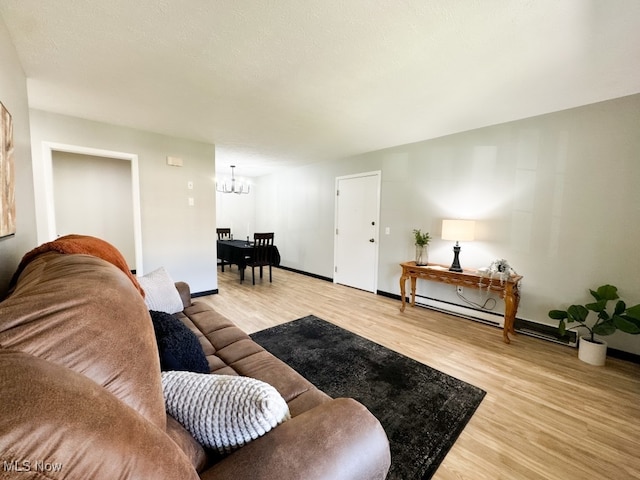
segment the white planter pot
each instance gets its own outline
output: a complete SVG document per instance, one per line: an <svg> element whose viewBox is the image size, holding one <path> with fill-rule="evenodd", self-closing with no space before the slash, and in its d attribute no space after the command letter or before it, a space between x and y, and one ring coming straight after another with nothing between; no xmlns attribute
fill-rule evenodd
<svg viewBox="0 0 640 480"><path fill-rule="evenodd" d="M597 366L601 366L605 365L607 347L607 343L599 340L599 343L592 342L587 338L580 336L578 352L578 356L580 360L586 363Z"/></svg>

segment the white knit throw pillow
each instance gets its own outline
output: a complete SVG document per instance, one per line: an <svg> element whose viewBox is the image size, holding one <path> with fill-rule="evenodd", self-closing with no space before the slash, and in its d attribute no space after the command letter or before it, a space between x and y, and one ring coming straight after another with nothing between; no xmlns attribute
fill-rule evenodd
<svg viewBox="0 0 640 480"><path fill-rule="evenodd" d="M215 449L221 453L229 452L263 435L290 417L287 403L273 386L253 378L229 375L203 374L184 371L162 371L162 381L166 411L179 422L204 446Z"/></svg>
<svg viewBox="0 0 640 480"><path fill-rule="evenodd" d="M174 314L183 310L184 308L182 300L176 288L173 280L164 267L161 267L143 276L137 278L139 283L145 292L145 302L149 310L159 311Z"/></svg>

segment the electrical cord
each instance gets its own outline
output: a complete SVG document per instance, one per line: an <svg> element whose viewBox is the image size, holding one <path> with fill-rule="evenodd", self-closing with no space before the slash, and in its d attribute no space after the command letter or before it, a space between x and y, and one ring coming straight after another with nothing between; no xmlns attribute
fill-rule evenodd
<svg viewBox="0 0 640 480"><path fill-rule="evenodd" d="M457 295L461 300L470 305L483 310L493 310L496 306L497 302L495 298L491 297L486 299L484 303L480 304L472 301L468 299L458 292L457 286L454 286Z"/></svg>

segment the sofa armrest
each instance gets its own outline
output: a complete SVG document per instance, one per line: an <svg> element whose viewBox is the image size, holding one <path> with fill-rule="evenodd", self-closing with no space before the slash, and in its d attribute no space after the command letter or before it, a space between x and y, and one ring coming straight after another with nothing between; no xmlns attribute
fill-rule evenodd
<svg viewBox="0 0 640 480"><path fill-rule="evenodd" d="M0 478L51 479L134 480L143 479L196 480L198 476L189 459L167 434L92 380L79 373L52 362L20 352L0 348L0 403L2 410L0 417L0 461L4 462L4 472L0 471ZM52 467L42 474L37 473L38 463ZM31 470L23 475L8 473Z"/></svg>
<svg viewBox="0 0 640 480"><path fill-rule="evenodd" d="M184 308L189 307L192 303L191 299L190 286L185 282L179 281L174 283L183 303Z"/></svg>
<svg viewBox="0 0 640 480"><path fill-rule="evenodd" d="M264 480L287 480L384 479L390 466L390 454L388 440L380 423L364 406L352 399L340 398L322 404L283 423L267 434L243 447L201 474L203 480L252 478Z"/></svg>

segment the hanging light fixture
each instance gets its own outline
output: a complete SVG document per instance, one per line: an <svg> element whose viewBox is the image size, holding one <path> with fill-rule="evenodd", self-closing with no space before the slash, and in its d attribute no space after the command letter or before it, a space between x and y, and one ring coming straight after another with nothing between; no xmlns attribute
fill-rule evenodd
<svg viewBox="0 0 640 480"><path fill-rule="evenodd" d="M220 187L216 181L216 189L218 192L225 193L246 194L250 193L250 185L240 184L236 186L236 180L234 174L235 165L231 165L232 172L231 179L231 184L229 187L225 181Z"/></svg>

